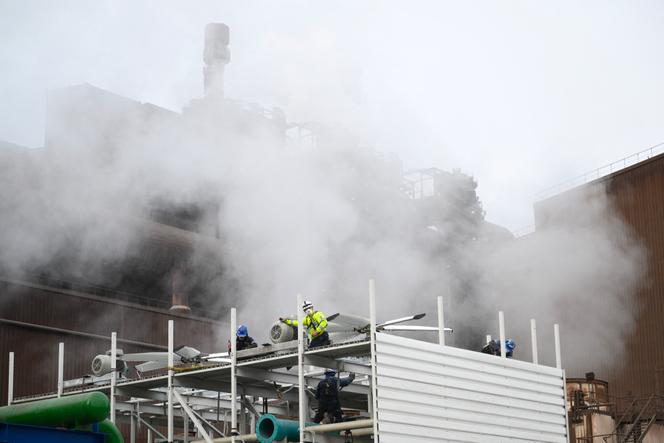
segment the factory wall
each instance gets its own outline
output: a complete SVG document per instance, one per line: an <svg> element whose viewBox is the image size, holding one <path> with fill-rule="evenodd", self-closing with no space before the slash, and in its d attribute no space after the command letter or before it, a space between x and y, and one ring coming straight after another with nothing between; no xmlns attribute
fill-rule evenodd
<svg viewBox="0 0 664 443"><path fill-rule="evenodd" d="M567 430L564 376L560 369L484 354L477 352L379 333L377 337L376 352L378 429L381 443L402 442L430 442L453 441L476 442L531 441L566 443Z"/></svg>
<svg viewBox="0 0 664 443"><path fill-rule="evenodd" d="M204 352L223 351L225 347L225 338L228 334L220 322L207 319L172 314L165 310L77 292L51 288L27 282L0 280L0 386L0 404L7 404L7 382L8 352L15 352L15 372L14 397L57 391L57 372L58 342L65 343L64 379L70 379L91 373L90 365L93 357L110 349L110 334L114 331L118 333L118 347L127 352L165 350L167 345L167 321L172 318L175 322L175 346L190 345Z"/></svg>
<svg viewBox="0 0 664 443"><path fill-rule="evenodd" d="M604 187L616 208L618 214L631 228L647 249L648 257L646 276L640 289L632 301L636 316L634 330L626 341L626 355L603 367L586 369L597 372L597 377L608 381L612 395L620 408L624 408L631 397L647 397L653 393L664 394L664 328L662 324L664 311L664 154L652 158L590 183L542 201L535 204L535 217L537 229L544 227L556 217L564 216L574 218L574 211L566 205L576 193L598 186ZM602 294L596 294L597 303L601 303Z"/></svg>

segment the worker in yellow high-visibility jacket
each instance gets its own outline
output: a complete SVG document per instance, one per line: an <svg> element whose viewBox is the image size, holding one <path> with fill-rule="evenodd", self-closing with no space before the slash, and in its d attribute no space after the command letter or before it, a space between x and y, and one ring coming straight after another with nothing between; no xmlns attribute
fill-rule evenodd
<svg viewBox="0 0 664 443"><path fill-rule="evenodd" d="M310 301L304 301L302 308L306 315L303 321L303 325L308 328L309 340L309 348L313 348L331 344L328 333L326 330L328 323L325 314L321 311L315 311L313 305ZM280 321L290 326L298 327L298 321L289 319L280 318Z"/></svg>

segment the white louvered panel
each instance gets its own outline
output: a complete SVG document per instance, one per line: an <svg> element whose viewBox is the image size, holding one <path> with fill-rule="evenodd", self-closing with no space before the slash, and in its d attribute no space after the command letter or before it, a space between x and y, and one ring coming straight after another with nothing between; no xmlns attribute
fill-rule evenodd
<svg viewBox="0 0 664 443"><path fill-rule="evenodd" d="M376 340L378 423L380 443L412 441L417 442L518 442L533 441L557 443L566 443L566 417L563 374L561 370L450 347L379 333Z"/></svg>

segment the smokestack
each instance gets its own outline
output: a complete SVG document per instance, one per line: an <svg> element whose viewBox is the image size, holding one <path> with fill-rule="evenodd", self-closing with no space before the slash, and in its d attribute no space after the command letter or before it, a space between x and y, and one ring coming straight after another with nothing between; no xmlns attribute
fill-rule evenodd
<svg viewBox="0 0 664 443"><path fill-rule="evenodd" d="M180 268L176 268L172 274L172 305L168 310L175 313L186 314L192 312L188 304L186 295L182 288L182 271Z"/></svg>
<svg viewBox="0 0 664 443"><path fill-rule="evenodd" d="M206 96L224 97L224 73L225 67L230 61L229 36L229 30L228 26L222 23L208 23L205 29L205 46L203 58L205 64L204 73L204 88Z"/></svg>

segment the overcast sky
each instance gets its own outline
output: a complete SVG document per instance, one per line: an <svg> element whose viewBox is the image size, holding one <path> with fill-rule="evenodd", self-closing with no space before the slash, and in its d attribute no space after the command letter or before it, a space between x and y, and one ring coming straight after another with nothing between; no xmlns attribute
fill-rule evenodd
<svg viewBox="0 0 664 443"><path fill-rule="evenodd" d="M530 1L475 2L463 1L180 1L74 1L0 0L0 139L32 147L42 146L46 90L85 82L137 100L179 111L202 92L203 27L209 22L226 22L231 28L232 61L227 70L227 96L283 108L293 121L320 120L354 127L368 143L382 151L398 153L406 169L424 167L457 168L476 177L488 219L514 230L532 224L532 197L542 189L664 141L664 2L660 1Z"/></svg>

